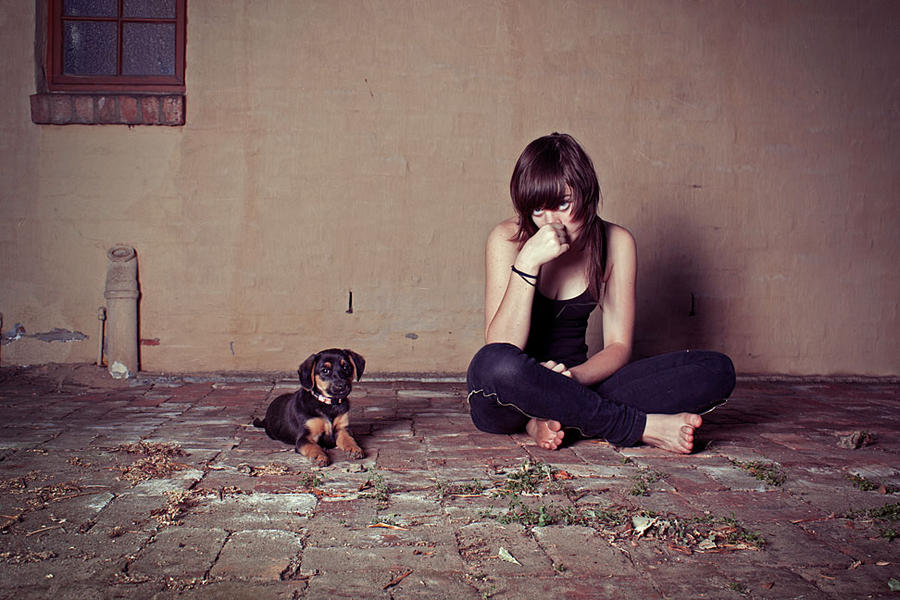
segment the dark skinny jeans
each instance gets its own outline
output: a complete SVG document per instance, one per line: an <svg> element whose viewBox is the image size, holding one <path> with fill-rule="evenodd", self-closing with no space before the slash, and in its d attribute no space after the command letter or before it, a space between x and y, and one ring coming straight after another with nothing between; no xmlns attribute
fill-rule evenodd
<svg viewBox="0 0 900 600"><path fill-rule="evenodd" d="M665 354L629 363L601 383L589 388L568 377L552 371L510 343L497 343L484 346L470 362L467 378L471 419L478 429L484 432L506 434L522 432L530 418L559 421L565 428L577 429L584 437L602 438L617 446L633 446L639 442L644 431L647 414L704 413L724 402L734 389L735 374L732 362L727 356L716 352L691 350Z"/></svg>

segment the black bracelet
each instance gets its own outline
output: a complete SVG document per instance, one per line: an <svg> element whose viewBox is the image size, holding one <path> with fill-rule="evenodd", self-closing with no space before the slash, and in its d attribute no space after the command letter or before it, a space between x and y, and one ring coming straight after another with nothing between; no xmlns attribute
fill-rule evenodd
<svg viewBox="0 0 900 600"><path fill-rule="evenodd" d="M521 277L523 281L532 286L536 286L537 275L532 275L524 272L518 269L513 265L511 265L511 271Z"/></svg>

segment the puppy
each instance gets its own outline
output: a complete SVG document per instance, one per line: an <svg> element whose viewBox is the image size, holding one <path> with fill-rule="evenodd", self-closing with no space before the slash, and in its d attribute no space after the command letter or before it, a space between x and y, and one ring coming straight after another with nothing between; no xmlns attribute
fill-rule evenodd
<svg viewBox="0 0 900 600"><path fill-rule="evenodd" d="M366 360L358 353L345 349L328 349L312 355L301 364L298 370L301 389L294 393L281 395L273 400L268 408L264 419L254 419L253 426L265 429L270 438L294 445L295 451L310 459L318 466L329 465L329 458L323 448L332 448L336 446L356 460L366 455L353 438L349 429L349 396L353 379L359 380L364 370Z"/></svg>

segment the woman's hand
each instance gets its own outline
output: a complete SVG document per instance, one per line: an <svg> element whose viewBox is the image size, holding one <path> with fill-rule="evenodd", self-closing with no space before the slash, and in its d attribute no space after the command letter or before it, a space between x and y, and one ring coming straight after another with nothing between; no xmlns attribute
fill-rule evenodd
<svg viewBox="0 0 900 600"><path fill-rule="evenodd" d="M572 378L572 375L569 369L562 363L557 363L551 359L547 361L540 363L547 368L557 373L559 373L567 377Z"/></svg>
<svg viewBox="0 0 900 600"><path fill-rule="evenodd" d="M516 267L529 273L536 274L542 265L553 260L567 251L570 247L568 235L564 226L560 223L549 223L539 228L535 234L524 243L515 261Z"/></svg>

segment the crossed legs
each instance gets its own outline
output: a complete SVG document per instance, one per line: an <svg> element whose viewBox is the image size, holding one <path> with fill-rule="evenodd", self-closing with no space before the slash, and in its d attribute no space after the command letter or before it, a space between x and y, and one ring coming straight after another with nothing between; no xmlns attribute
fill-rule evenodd
<svg viewBox="0 0 900 600"><path fill-rule="evenodd" d="M719 353L687 351L663 355L631 363L594 388L588 388L563 375L551 371L510 344L490 344L481 349L472 360L468 374L470 412L474 423L480 430L493 433L510 433L527 431L542 448L555 449L562 443L564 427L575 429L587 437L600 437L618 446L630 446L642 442L674 452L687 453L693 449L694 431L703 423L700 414L723 402L734 388L734 370L729 358Z"/></svg>

